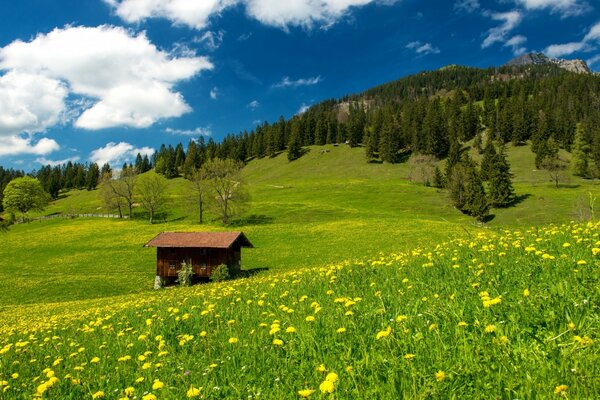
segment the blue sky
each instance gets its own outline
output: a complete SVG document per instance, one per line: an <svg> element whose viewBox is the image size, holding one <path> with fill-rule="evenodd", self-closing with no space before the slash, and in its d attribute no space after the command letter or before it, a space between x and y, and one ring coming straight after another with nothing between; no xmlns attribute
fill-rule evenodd
<svg viewBox="0 0 600 400"><path fill-rule="evenodd" d="M226 134L249 130L262 121L275 121L281 114L287 119L313 103L353 93L420 71L455 64L483 67L500 65L522 52L543 51L554 57L586 59L594 70L600 70L600 4L595 0L273 0L24 0L4 3L0 12L3 28L0 32L0 165L30 170L45 164L68 160L106 162L119 166L138 152L149 154L162 143L186 142L203 134L219 140Z"/></svg>

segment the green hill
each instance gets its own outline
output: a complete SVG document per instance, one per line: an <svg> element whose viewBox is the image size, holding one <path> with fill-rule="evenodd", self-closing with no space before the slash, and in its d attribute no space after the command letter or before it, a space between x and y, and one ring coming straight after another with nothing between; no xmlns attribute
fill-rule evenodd
<svg viewBox="0 0 600 400"><path fill-rule="evenodd" d="M412 168L410 164L365 163L363 149L328 145L310 147L308 154L293 162L288 162L285 154L252 161L243 169L253 199L247 213L234 222L234 227L224 227L209 214L209 222L203 226L196 223L197 217L185 203L187 182L181 178L169 180L169 204L164 208L163 221L151 226L138 206L133 221L96 218L56 219L16 225L2 239L4 244L0 258L0 303L6 308L14 304L51 302L105 297L150 290L155 268L155 252L141 246L161 231L219 230L228 229L243 230L255 245L255 249L243 251L244 269L267 268L272 271L316 266L347 259L360 259L435 243L457 236L470 236L483 229L503 229L579 219L590 193L597 197L600 193L597 182L570 177L567 185L554 190L545 172L532 170L533 155L527 146L509 148L509 156L513 167L516 193L525 198L514 207L492 211L495 217L483 228L451 206L446 192L407 180ZM66 193L46 210L45 214L66 213L102 213L97 191L75 191Z"/></svg>

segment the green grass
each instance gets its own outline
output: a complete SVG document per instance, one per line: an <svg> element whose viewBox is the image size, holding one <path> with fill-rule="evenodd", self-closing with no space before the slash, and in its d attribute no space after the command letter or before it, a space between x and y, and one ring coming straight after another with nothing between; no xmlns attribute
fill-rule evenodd
<svg viewBox="0 0 600 400"><path fill-rule="evenodd" d="M253 199L248 213L232 227L223 227L209 212L207 225L199 225L185 198L188 183L180 178L169 181L166 222L149 225L142 210L135 207L135 221L94 219L54 220L14 226L9 233L1 237L3 244L0 256L0 307L9 308L15 304L57 302L98 298L148 291L152 285L155 268L155 250L143 248L143 244L161 231L219 230L228 229L243 230L257 248L243 251L243 268L267 268L271 271L317 266L346 259L359 259L402 250L459 236L469 236L481 230L470 217L461 214L449 204L446 192L407 181L410 164L366 164L362 148L351 149L346 146L315 146L299 160L289 163L284 154L271 159L254 160L243 170ZM534 225L577 219L578 200L589 193L600 194L596 182L570 178L570 186L554 189L544 172L533 170L533 155L526 146L509 149L510 161L514 171L517 194L528 196L515 207L492 211L495 216L487 226L491 229ZM71 191L49 206L45 213L101 213L98 191Z"/></svg>
<svg viewBox="0 0 600 400"><path fill-rule="evenodd" d="M123 398L127 390L133 393L126 398L151 399L182 399L197 393L204 399L242 398L293 399L306 389L313 399L468 398L555 398L592 399L600 390L600 351L597 343L600 320L598 274L600 251L599 224L568 225L503 232L481 232L471 239L426 245L405 253L390 254L365 262L341 262L319 267L270 273L247 279L115 298L109 302L89 301L55 306L16 306L0 323L0 385L5 399L29 399L40 393L46 399ZM47 313L52 311L57 317L49 319Z"/></svg>

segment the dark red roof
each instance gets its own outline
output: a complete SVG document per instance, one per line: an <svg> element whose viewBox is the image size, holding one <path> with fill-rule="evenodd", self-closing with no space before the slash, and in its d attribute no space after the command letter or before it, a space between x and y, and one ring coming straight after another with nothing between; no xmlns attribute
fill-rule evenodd
<svg viewBox="0 0 600 400"><path fill-rule="evenodd" d="M254 247L242 232L163 232L145 244L145 247L160 247L183 248L230 248L234 243L238 242L241 247Z"/></svg>

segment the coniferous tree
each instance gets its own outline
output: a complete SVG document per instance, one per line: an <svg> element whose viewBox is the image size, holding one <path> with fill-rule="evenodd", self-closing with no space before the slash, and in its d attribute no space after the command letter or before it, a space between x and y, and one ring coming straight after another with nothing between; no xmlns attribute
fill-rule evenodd
<svg viewBox="0 0 600 400"><path fill-rule="evenodd" d="M500 152L494 156L492 166L489 177L489 201L490 205L497 208L510 206L514 200L514 191L512 183L512 175L510 172L510 167L503 146Z"/></svg>
<svg viewBox="0 0 600 400"><path fill-rule="evenodd" d="M100 176L102 177L106 175L112 175L112 169L108 163L105 163L102 167Z"/></svg>
<svg viewBox="0 0 600 400"><path fill-rule="evenodd" d="M586 141L584 135L584 131L581 125L578 125L576 131L575 135L575 139L572 150L572 164L573 172L576 176L585 177L589 177L589 159L590 147Z"/></svg>
<svg viewBox="0 0 600 400"><path fill-rule="evenodd" d="M94 190L98 184L100 175L100 171L98 166L96 163L92 163L89 167L87 172L86 181L86 189L89 191Z"/></svg>
<svg viewBox="0 0 600 400"><path fill-rule="evenodd" d="M450 145L450 149L446 160L445 173L445 179L446 183L451 181L452 174L452 170L460 161L462 157L462 146L456 138L452 138Z"/></svg>
<svg viewBox="0 0 600 400"><path fill-rule="evenodd" d="M465 184L465 201L464 210L481 222L489 215L489 203L483 185L476 168L471 164L467 169L467 178Z"/></svg>
<svg viewBox="0 0 600 400"><path fill-rule="evenodd" d="M292 125L292 130L288 145L288 153L287 155L288 161L293 161L297 159L301 156L302 151L300 141L300 125L296 122Z"/></svg>
<svg viewBox="0 0 600 400"><path fill-rule="evenodd" d="M483 156L481 161L480 170L480 176L483 181L487 181L490 177L494 166L494 160L496 156L496 150L492 140L488 137L486 145L483 151Z"/></svg>
<svg viewBox="0 0 600 400"><path fill-rule="evenodd" d="M435 165L433 181L432 182L432 186L436 188L443 188L444 186L444 177L439 167Z"/></svg>
<svg viewBox="0 0 600 400"><path fill-rule="evenodd" d="M140 153L138 151L135 161L135 172L138 174L140 174L144 172L143 169L143 159Z"/></svg>

